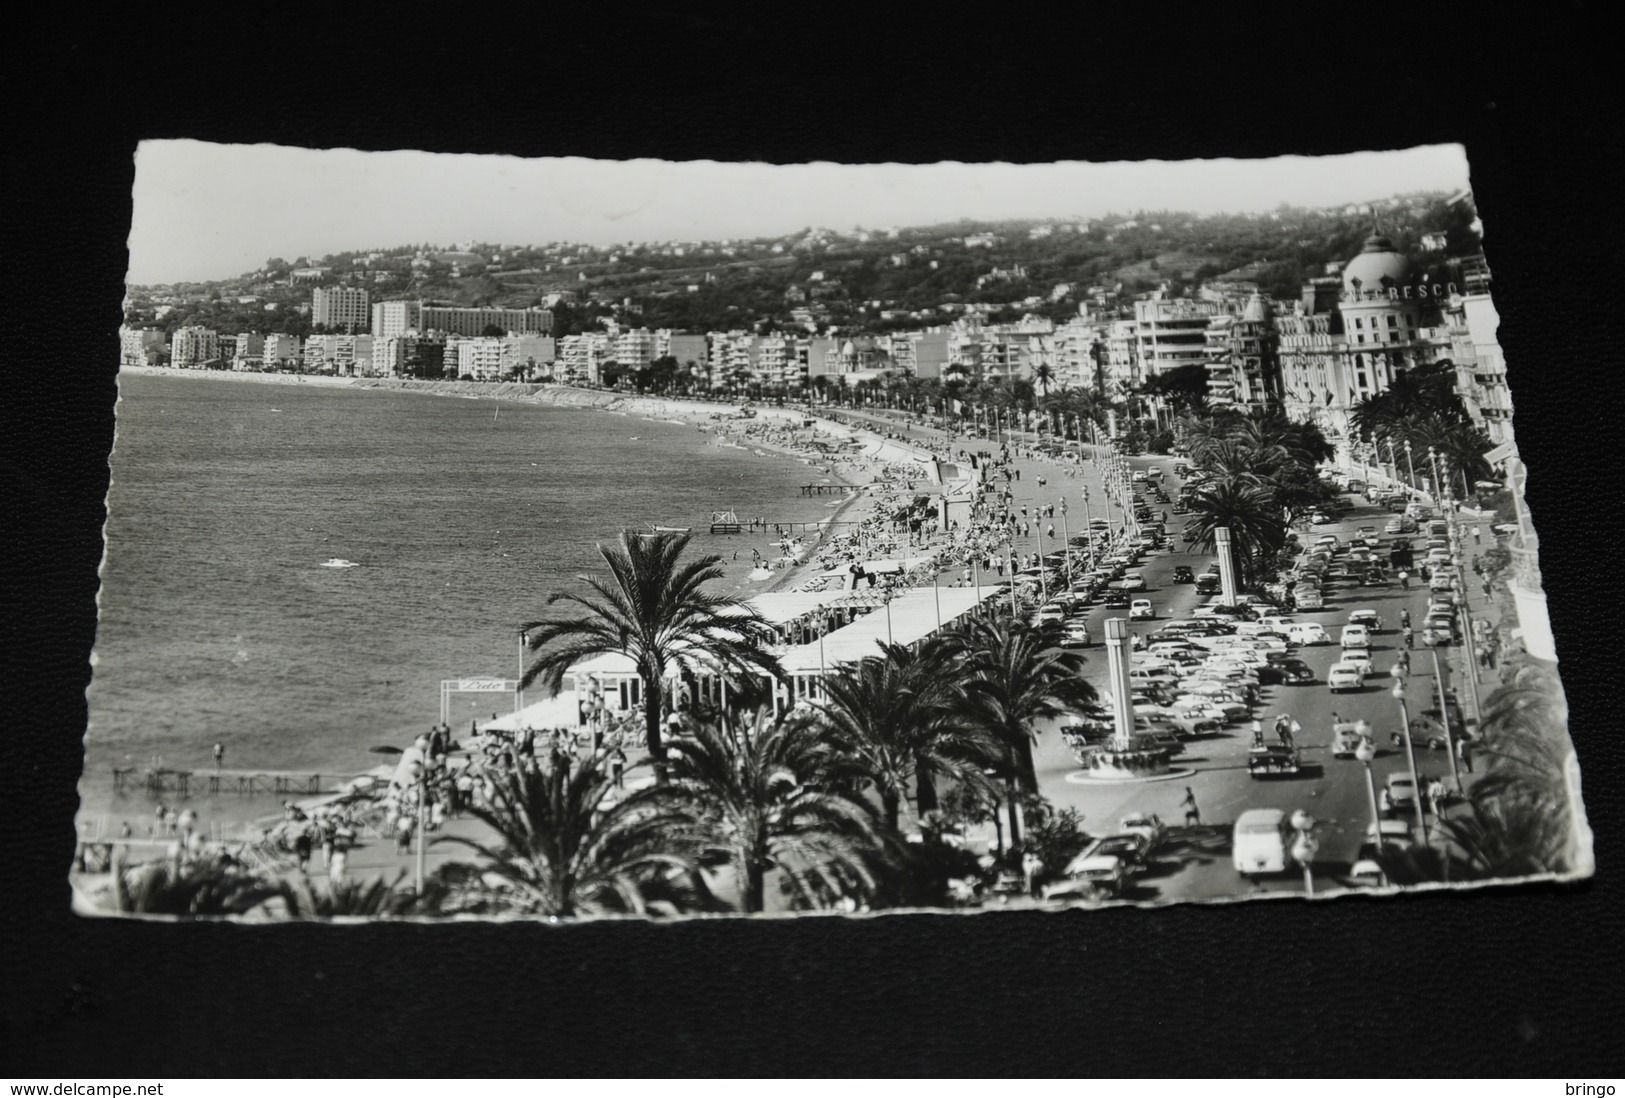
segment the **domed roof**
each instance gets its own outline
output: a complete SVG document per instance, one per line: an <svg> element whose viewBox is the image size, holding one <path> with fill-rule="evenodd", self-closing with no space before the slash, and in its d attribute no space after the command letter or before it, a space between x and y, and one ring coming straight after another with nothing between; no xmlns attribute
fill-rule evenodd
<svg viewBox="0 0 1625 1098"><path fill-rule="evenodd" d="M1388 237L1373 233L1365 242L1361 252L1348 262L1343 272L1344 291L1351 293L1364 293L1404 284L1409 270L1408 263L1404 256L1396 251Z"/></svg>

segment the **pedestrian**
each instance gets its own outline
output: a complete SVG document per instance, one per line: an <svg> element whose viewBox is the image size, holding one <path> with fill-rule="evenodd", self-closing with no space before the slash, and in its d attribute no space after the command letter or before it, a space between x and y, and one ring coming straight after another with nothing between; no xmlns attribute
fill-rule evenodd
<svg viewBox="0 0 1625 1098"><path fill-rule="evenodd" d="M1407 607L1400 610L1399 618L1399 622L1402 629L1410 629L1411 621L1410 613Z"/></svg>
<svg viewBox="0 0 1625 1098"><path fill-rule="evenodd" d="M1472 529L1472 535L1476 546L1482 544L1480 528L1475 525Z"/></svg>
<svg viewBox="0 0 1625 1098"><path fill-rule="evenodd" d="M413 825L413 820L408 813L402 812L396 821L396 852L398 856L410 853L410 849Z"/></svg>
<svg viewBox="0 0 1625 1098"><path fill-rule="evenodd" d="M217 741L213 746L213 757L217 771L221 769L224 751L223 744Z"/></svg>
<svg viewBox="0 0 1625 1098"><path fill-rule="evenodd" d="M346 867L347 853L342 848L335 851L329 859L328 868L328 874L330 886L340 883L344 879Z"/></svg>
<svg viewBox="0 0 1625 1098"><path fill-rule="evenodd" d="M1261 719L1255 718L1252 721L1252 727L1253 743L1255 747L1262 747L1264 744L1264 734L1263 725Z"/></svg>
<svg viewBox="0 0 1625 1098"><path fill-rule="evenodd" d="M1473 751L1469 738L1464 735L1457 740L1457 755L1462 770L1469 774L1473 773L1472 759Z"/></svg>
<svg viewBox="0 0 1625 1098"><path fill-rule="evenodd" d="M1402 630L1402 636L1405 648L1410 650L1413 646L1413 632L1408 624Z"/></svg>
<svg viewBox="0 0 1625 1098"><path fill-rule="evenodd" d="M295 838L294 847L298 865L298 869L301 874L307 874L313 845L309 826L300 830Z"/></svg>
<svg viewBox="0 0 1625 1098"><path fill-rule="evenodd" d="M1409 583L1409 575L1408 571L1402 569L1398 574L1397 578L1399 579L1402 589L1408 589Z"/></svg>
<svg viewBox="0 0 1625 1098"><path fill-rule="evenodd" d="M1185 790L1186 795L1181 803L1184 813L1186 826L1200 826L1200 811L1191 787L1187 786Z"/></svg>

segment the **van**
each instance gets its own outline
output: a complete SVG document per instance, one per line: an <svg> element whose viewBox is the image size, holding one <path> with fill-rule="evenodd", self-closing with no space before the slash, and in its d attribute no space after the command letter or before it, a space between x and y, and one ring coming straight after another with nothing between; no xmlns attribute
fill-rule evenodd
<svg viewBox="0 0 1625 1098"><path fill-rule="evenodd" d="M1237 873L1245 877L1286 871L1290 864L1291 828L1286 811L1278 808L1257 808L1244 811L1234 823L1232 843L1233 863Z"/></svg>

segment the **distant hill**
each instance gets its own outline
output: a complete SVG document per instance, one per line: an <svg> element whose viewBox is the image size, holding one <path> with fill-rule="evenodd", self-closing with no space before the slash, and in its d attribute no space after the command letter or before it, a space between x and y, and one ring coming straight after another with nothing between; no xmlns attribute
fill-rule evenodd
<svg viewBox="0 0 1625 1098"><path fill-rule="evenodd" d="M221 282L130 288L127 319L169 328L198 323L223 331L280 331L306 335L311 289L323 283L365 286L376 300L419 297L457 304L529 307L564 292L576 300L555 308L559 334L595 327L604 315L645 326L697 330L748 327L874 331L944 322L943 303L980 303L1014 315L1072 316L1094 289L1120 294L1122 300L1165 284L1175 296L1215 277L1256 282L1264 293L1280 298L1296 297L1303 282L1357 253L1374 225L1369 206L1329 210L1282 207L1269 213L1205 216L1173 211L1146 211L1095 218L953 223L882 231L809 229L778 237L747 240L671 242L605 247L563 243L529 246L472 243L407 245L288 262L273 258L259 271ZM1425 265L1479 249L1470 202L1450 203L1443 192L1397 196L1374 204L1377 222L1396 247ZM1424 252L1422 236L1443 233L1444 249ZM312 282L294 282L293 270L327 269Z"/></svg>

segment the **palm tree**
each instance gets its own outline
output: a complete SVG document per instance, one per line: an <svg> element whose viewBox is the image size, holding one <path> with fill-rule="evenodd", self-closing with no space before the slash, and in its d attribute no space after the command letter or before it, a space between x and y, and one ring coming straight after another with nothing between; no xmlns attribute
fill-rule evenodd
<svg viewBox="0 0 1625 1098"><path fill-rule="evenodd" d="M1221 527L1228 527L1245 586L1255 582L1262 564L1286 545L1287 527L1280 508L1269 488L1243 480L1222 480L1200 489L1191 497L1191 505L1197 516L1190 525L1199 538L1196 544L1211 552L1215 545L1214 532Z"/></svg>
<svg viewBox="0 0 1625 1098"><path fill-rule="evenodd" d="M948 778L962 783L980 781L990 745L961 715L964 693L953 678L953 665L925 649L882 644L882 656L871 657L826 678L824 685L829 700L819 705L836 738L872 782L881 798L887 828L897 831L902 803L907 799L911 780L916 784L918 810L922 815L937 808L934 778Z"/></svg>
<svg viewBox="0 0 1625 1098"><path fill-rule="evenodd" d="M1096 692L1081 676L1086 661L1080 654L1055 647L1044 633L1008 617L972 619L956 636L966 655L964 668L972 718L1007 751L1006 774L1028 796L1038 792L1033 746L1036 737L1035 722L1080 710L1096 701ZM1011 835L1017 835L1016 798L1010 797Z"/></svg>
<svg viewBox="0 0 1625 1098"><path fill-rule="evenodd" d="M1041 396L1048 398L1050 386L1055 379L1056 372L1053 366L1046 362L1042 362L1034 367L1033 376L1040 388Z"/></svg>
<svg viewBox="0 0 1625 1098"><path fill-rule="evenodd" d="M495 844L454 836L441 840L473 848L482 858L472 875L450 874L440 883L450 892L460 884L475 900L464 908L556 916L672 912L702 894L693 867L700 834L697 819L671 803L655 805L637 796L612 804L612 780L604 775L606 753L600 752L580 762L573 759L487 774L493 792L487 804L471 806L470 813L496 833Z"/></svg>
<svg viewBox="0 0 1625 1098"><path fill-rule="evenodd" d="M587 595L559 592L549 595L549 605L563 601L584 609L584 616L524 623L520 628L528 646L541 653L522 678L520 689L539 679L550 696L556 695L569 668L592 656L615 652L633 659L641 680L646 743L659 780L664 780L665 750L660 731L664 684L669 674L781 675L777 660L762 647L773 634L748 602L705 589L724 574L720 556L709 555L685 563L680 559L689 542L688 534L642 534L626 529L618 546L598 546L611 578L581 577L593 592Z"/></svg>
<svg viewBox="0 0 1625 1098"><path fill-rule="evenodd" d="M176 916L184 918L238 916L249 914L281 894L279 885L232 865L203 863L181 866L160 862L126 871L120 859L115 861L112 874L115 909L120 913Z"/></svg>
<svg viewBox="0 0 1625 1098"><path fill-rule="evenodd" d="M876 884L875 866L885 853L873 811L858 792L858 774L837 748L825 740L817 723L793 717L769 725L764 710L734 718L724 715L716 722L695 723L671 744L670 780L639 795L644 804L699 820L702 849L732 867L743 910L752 914L764 909L766 875L771 868L782 871L800 901L817 905L827 895L867 894Z"/></svg>
<svg viewBox="0 0 1625 1098"><path fill-rule="evenodd" d="M302 877L292 884L284 882L280 892L290 918L326 919L347 917L370 918L390 917L430 911L433 905L428 900L432 893L428 890L422 898L400 888L404 872L390 882L380 877L367 879L352 877L330 882L324 890L317 890L309 880Z"/></svg>

